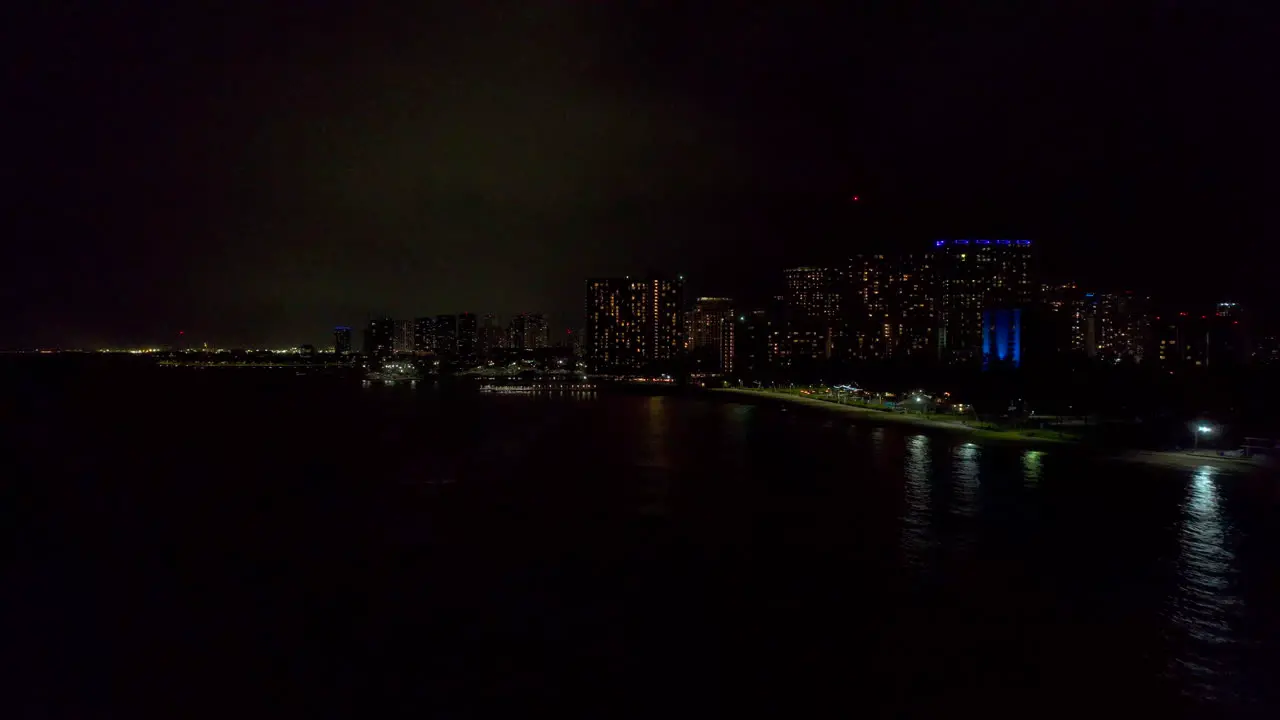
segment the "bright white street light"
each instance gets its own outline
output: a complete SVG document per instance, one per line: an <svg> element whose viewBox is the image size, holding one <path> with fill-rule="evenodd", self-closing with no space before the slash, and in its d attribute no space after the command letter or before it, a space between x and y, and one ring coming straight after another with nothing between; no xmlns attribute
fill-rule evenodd
<svg viewBox="0 0 1280 720"><path fill-rule="evenodd" d="M1200 434L1212 434L1212 427L1204 425L1197 426L1193 435L1194 442L1193 445L1193 450L1198 450L1198 442Z"/></svg>

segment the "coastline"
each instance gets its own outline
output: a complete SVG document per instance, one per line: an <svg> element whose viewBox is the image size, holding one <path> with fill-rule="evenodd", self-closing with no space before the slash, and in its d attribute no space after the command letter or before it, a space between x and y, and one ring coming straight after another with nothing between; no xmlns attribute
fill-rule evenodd
<svg viewBox="0 0 1280 720"><path fill-rule="evenodd" d="M746 398L772 400L823 409L829 412L845 413L858 416L866 420L888 424L898 424L965 434L971 437L1002 442L1059 446L1081 446L1080 442L1074 439L1046 437L1026 434L1018 431L987 429L959 423L900 413L880 411L853 405L845 405L822 400L771 391L740 388L716 388L709 391L716 393L730 394Z"/></svg>
<svg viewBox="0 0 1280 720"><path fill-rule="evenodd" d="M1023 435L1016 431L994 430L921 417L875 410L771 391L740 388L714 388L710 392L740 397L744 399L769 400L804 406L831 412L849 414L867 421L911 426L957 433L979 440L1028 446L1070 448L1090 453L1089 445L1075 439L1061 439ZM1120 454L1097 453L1099 457L1130 463L1138 463L1174 469L1187 469L1210 467L1220 470L1240 472L1274 469L1265 462L1183 451L1155 451L1134 449Z"/></svg>

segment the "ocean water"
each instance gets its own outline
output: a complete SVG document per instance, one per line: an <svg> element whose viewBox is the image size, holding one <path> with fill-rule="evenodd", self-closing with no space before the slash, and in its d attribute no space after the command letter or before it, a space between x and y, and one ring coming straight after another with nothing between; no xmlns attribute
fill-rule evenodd
<svg viewBox="0 0 1280 720"><path fill-rule="evenodd" d="M1280 697L1280 478L1209 467L1169 470L1090 459L1073 450L975 444L960 436L873 424L815 410L706 395L487 395L456 386L363 386L358 379L270 370L205 371L77 366L35 367L28 362L6 373L4 521L12 550L5 586L5 674L10 717L105 717L147 711L175 713L371 714L388 708L436 718L562 710L601 716L701 715L723 712L937 716L941 713L1156 712L1207 716L1275 716Z"/></svg>

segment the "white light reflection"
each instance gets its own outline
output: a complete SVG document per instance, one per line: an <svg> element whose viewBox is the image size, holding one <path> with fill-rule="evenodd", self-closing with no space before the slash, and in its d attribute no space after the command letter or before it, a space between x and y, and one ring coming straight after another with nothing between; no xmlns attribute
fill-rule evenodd
<svg viewBox="0 0 1280 720"><path fill-rule="evenodd" d="M955 448L953 452L954 468L953 477L951 513L965 517L972 517L976 514L977 504L977 490L979 483L979 466L980 448L972 443L966 443Z"/></svg>
<svg viewBox="0 0 1280 720"><path fill-rule="evenodd" d="M907 456L905 466L906 478L902 530L902 548L908 565L921 569L928 564L928 555L936 543L933 533L930 500L930 439L925 435L915 435L907 439Z"/></svg>
<svg viewBox="0 0 1280 720"><path fill-rule="evenodd" d="M1234 556L1227 548L1215 468L1204 466L1197 469L1189 484L1187 498L1183 505L1179 541L1178 581L1172 616L1174 624L1190 638L1181 657L1175 658L1174 672L1185 677L1190 687L1201 693L1210 693L1221 672L1221 662L1211 647L1228 641L1230 634L1229 619L1239 606L1239 599L1231 589L1228 577L1232 570Z"/></svg>

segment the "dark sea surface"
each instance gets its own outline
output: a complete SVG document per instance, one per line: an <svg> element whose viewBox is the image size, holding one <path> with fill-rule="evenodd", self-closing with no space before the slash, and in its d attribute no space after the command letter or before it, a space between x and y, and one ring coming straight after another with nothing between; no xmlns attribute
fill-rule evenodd
<svg viewBox="0 0 1280 720"><path fill-rule="evenodd" d="M283 716L411 714L420 717L528 716L548 709L598 717L755 715L972 716L982 713L1277 717L1280 697L1280 478L1212 468L1170 470L1084 458L1077 451L974 444L959 436L852 421L843 415L721 396L487 395L456 386L363 386L358 379L270 370L134 369L26 362L6 364L4 412L6 566L3 635L5 717L133 717L140 713Z"/></svg>

